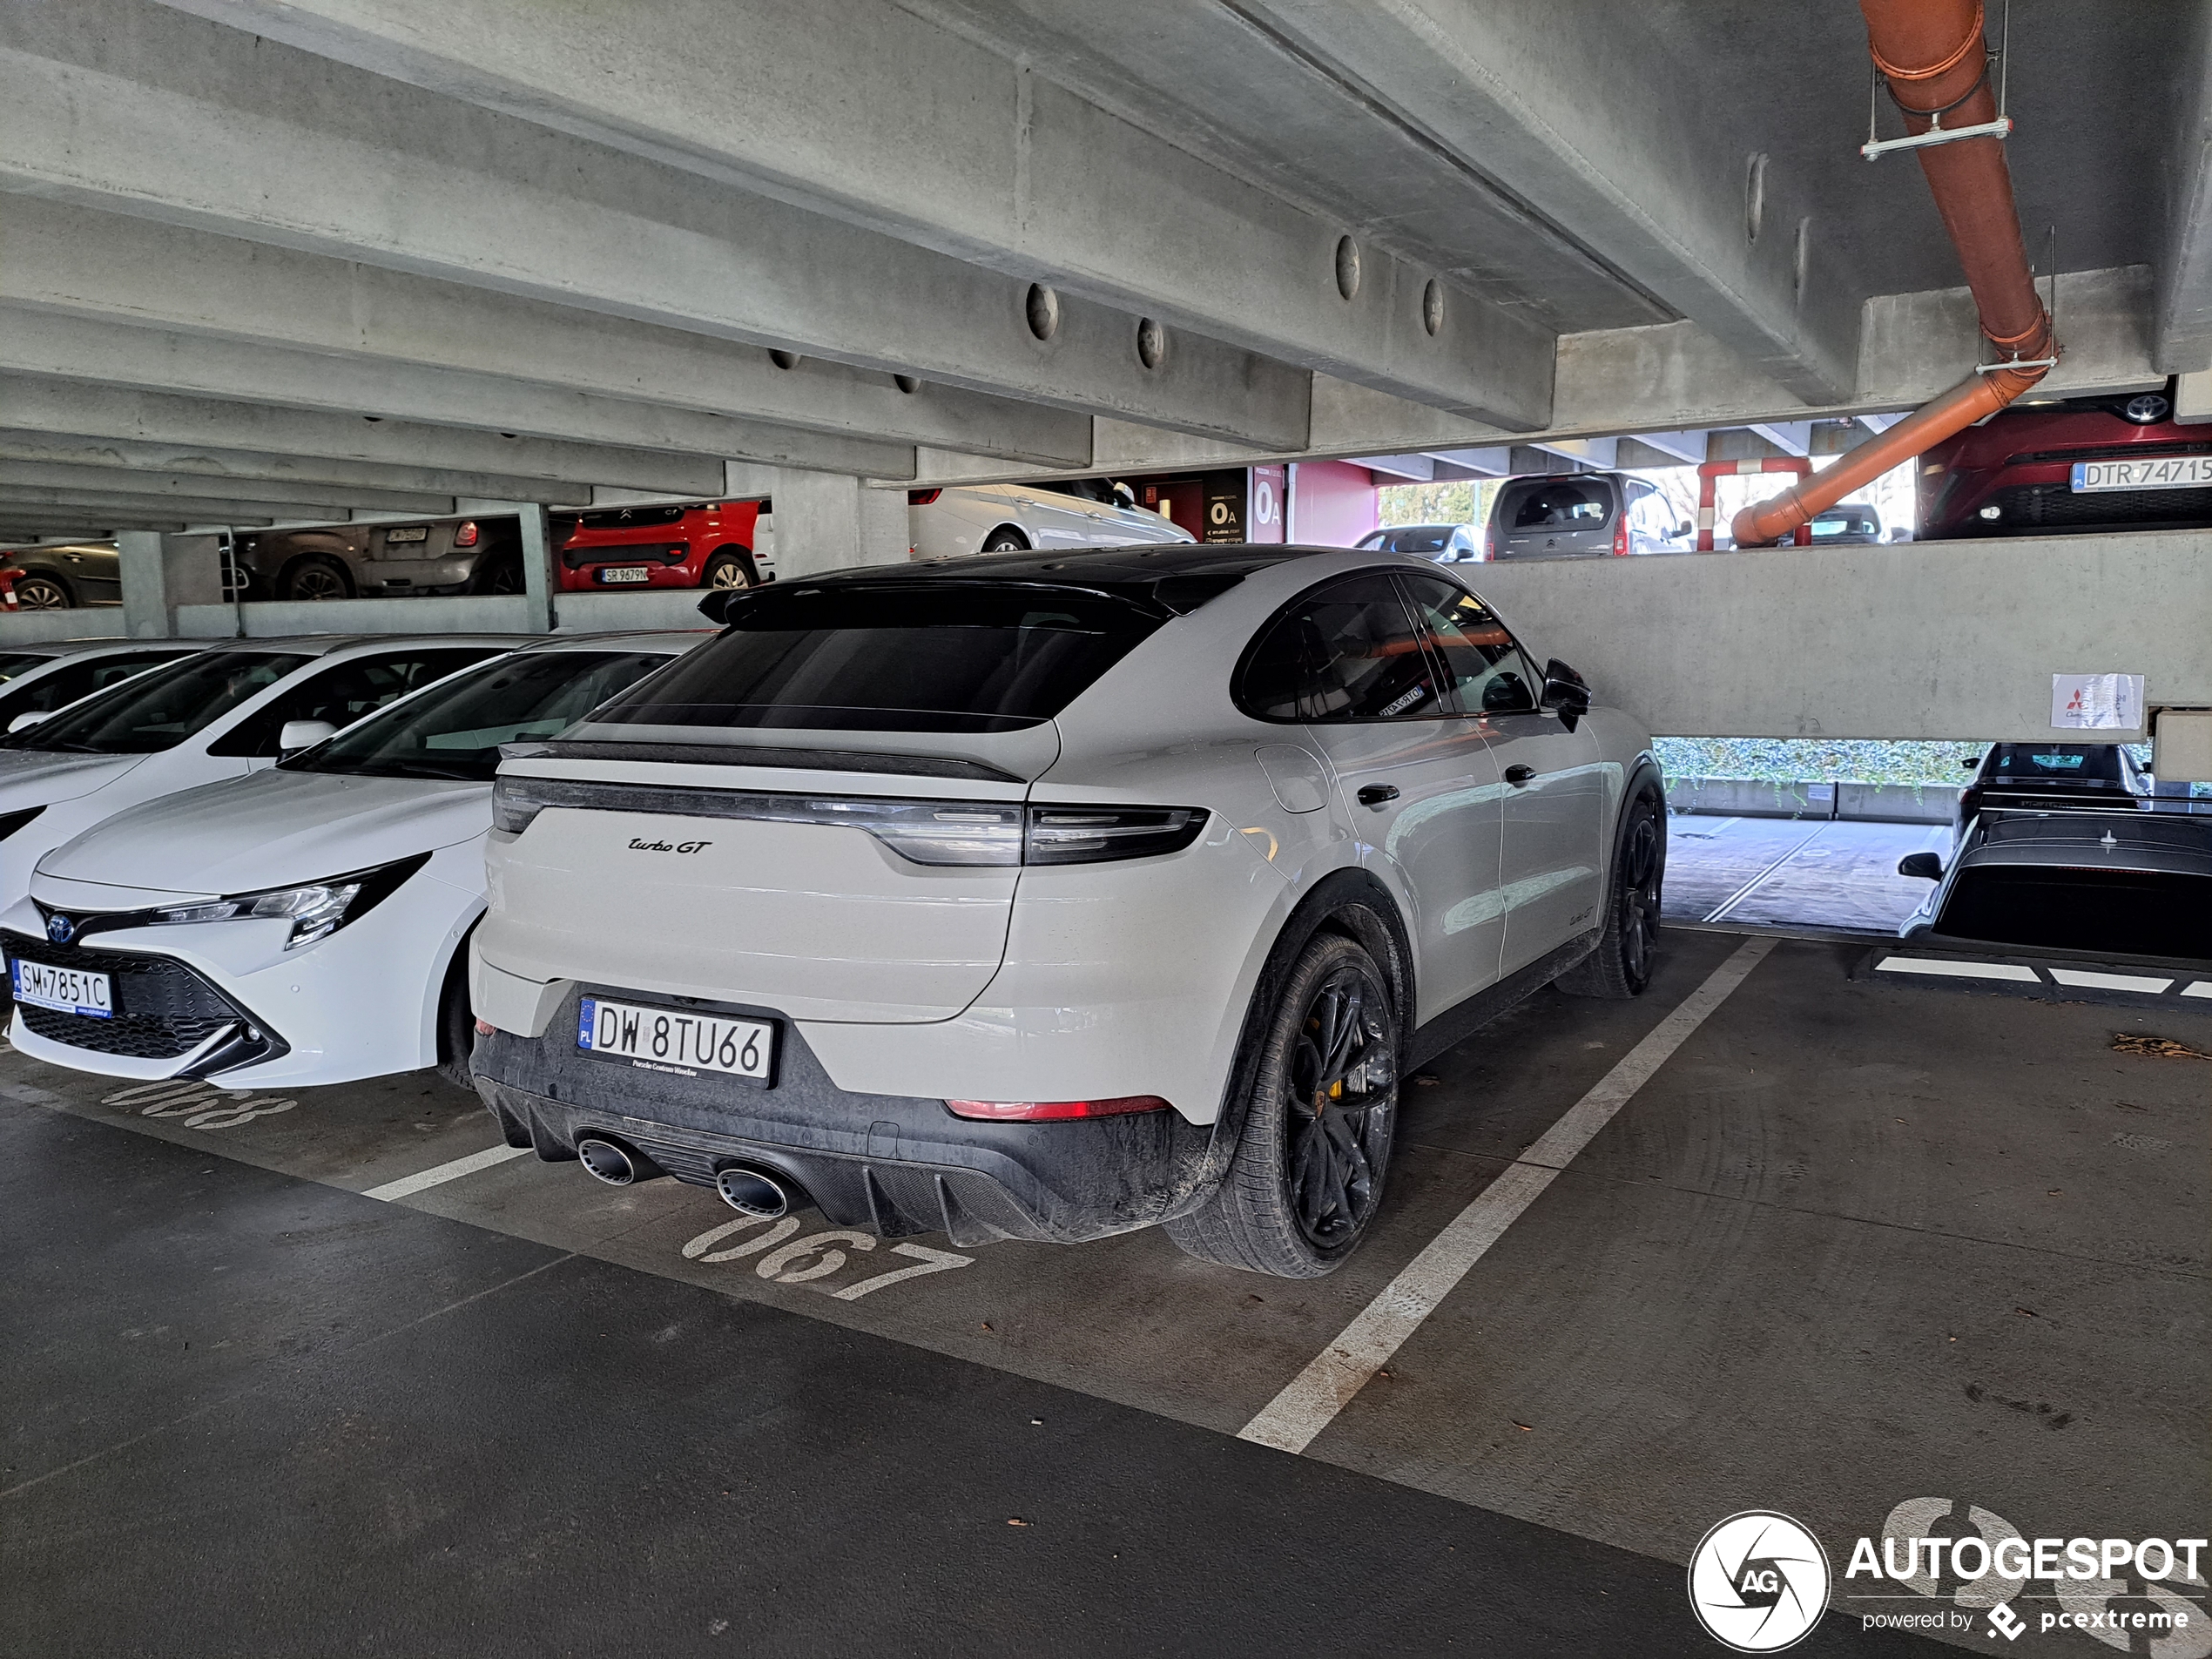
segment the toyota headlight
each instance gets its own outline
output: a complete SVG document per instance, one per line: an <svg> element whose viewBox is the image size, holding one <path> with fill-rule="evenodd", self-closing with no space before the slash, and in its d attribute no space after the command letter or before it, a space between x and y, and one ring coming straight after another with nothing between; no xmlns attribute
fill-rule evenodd
<svg viewBox="0 0 2212 1659"><path fill-rule="evenodd" d="M372 908L428 860L427 853L385 866L300 886L230 896L195 905L158 909L152 914L154 925L179 925L246 919L290 919L292 927L284 948L295 949L320 941Z"/></svg>

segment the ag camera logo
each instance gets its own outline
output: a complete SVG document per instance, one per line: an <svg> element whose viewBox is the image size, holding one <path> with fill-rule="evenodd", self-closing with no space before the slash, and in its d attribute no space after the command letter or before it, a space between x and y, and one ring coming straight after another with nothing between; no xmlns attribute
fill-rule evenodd
<svg viewBox="0 0 2212 1659"><path fill-rule="evenodd" d="M1824 1549L1808 1529L1791 1517L1773 1512L1746 1511L1723 1520L1706 1534L1691 1557L1688 1589L1694 1611L1708 1633L1728 1648L1744 1653L1772 1653L1793 1646L1812 1630L1828 1604L1831 1573Z"/></svg>

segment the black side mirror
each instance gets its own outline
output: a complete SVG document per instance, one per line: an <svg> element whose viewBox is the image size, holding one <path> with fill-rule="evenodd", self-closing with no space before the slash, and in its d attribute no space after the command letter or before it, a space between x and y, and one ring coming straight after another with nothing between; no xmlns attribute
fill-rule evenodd
<svg viewBox="0 0 2212 1659"><path fill-rule="evenodd" d="M700 600L697 608L701 614L718 625L726 625L729 619L727 613L731 601L742 597L746 590L742 589L713 590Z"/></svg>
<svg viewBox="0 0 2212 1659"><path fill-rule="evenodd" d="M1588 711L1592 699L1588 685L1572 667L1554 658L1546 663L1542 695L1539 705L1541 710L1558 713L1566 730L1574 731L1581 717Z"/></svg>
<svg viewBox="0 0 2212 1659"><path fill-rule="evenodd" d="M1898 865L1898 874L1906 877L1939 881L1944 874L1943 866L1938 854L1932 852L1924 851L1906 854Z"/></svg>
<svg viewBox="0 0 2212 1659"><path fill-rule="evenodd" d="M1694 538L1696 532L1695 525L1688 519L1680 522L1676 527L1673 533L1676 538L1687 540Z"/></svg>

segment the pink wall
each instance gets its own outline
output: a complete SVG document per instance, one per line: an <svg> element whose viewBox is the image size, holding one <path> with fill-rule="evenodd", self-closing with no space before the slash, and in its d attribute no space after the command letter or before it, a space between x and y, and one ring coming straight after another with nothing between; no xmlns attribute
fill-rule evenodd
<svg viewBox="0 0 2212 1659"><path fill-rule="evenodd" d="M1319 546L1350 546L1379 525L1379 496L1369 469L1340 460L1298 462L1290 489L1289 535L1294 543Z"/></svg>

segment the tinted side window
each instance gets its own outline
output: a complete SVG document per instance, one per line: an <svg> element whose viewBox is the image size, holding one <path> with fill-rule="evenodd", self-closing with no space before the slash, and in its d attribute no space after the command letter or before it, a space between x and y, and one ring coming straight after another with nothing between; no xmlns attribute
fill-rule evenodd
<svg viewBox="0 0 2212 1659"><path fill-rule="evenodd" d="M310 676L209 745L209 753L227 756L276 756L283 725L291 720L325 720L340 728L407 693L495 653L501 648L482 646L433 649L347 660Z"/></svg>
<svg viewBox="0 0 2212 1659"><path fill-rule="evenodd" d="M1479 599L1447 582L1420 576L1404 577L1431 651L1443 663L1459 711L1498 713L1533 711L1536 705L1534 672L1506 629Z"/></svg>
<svg viewBox="0 0 2212 1659"><path fill-rule="evenodd" d="M0 696L0 719L10 719L26 712L50 712L106 687L132 678L155 664L175 660L176 653L126 653L102 657L88 661L71 664Z"/></svg>
<svg viewBox="0 0 2212 1659"><path fill-rule="evenodd" d="M1379 573L1340 580L1299 599L1266 626L1247 655L1236 691L1239 706L1257 718L1272 720L1331 721L1430 717L1443 711L1427 657L1392 578Z"/></svg>

